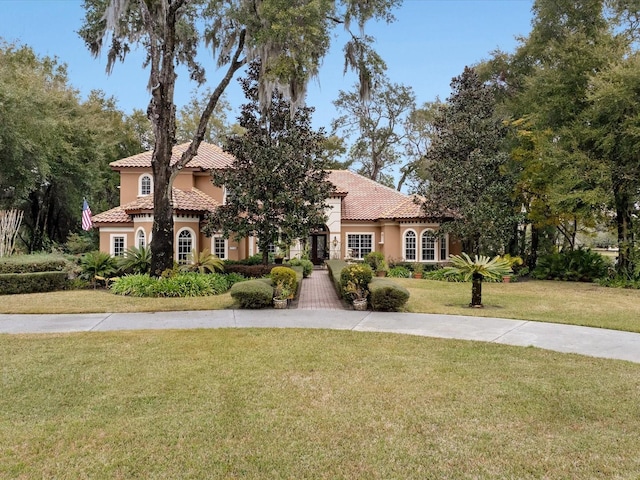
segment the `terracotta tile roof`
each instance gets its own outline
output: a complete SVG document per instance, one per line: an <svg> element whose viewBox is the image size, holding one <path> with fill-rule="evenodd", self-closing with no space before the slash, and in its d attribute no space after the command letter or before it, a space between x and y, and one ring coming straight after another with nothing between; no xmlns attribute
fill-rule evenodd
<svg viewBox="0 0 640 480"><path fill-rule="evenodd" d="M92 221L96 226L100 226L100 224L113 223L128 223L132 221L131 217L129 216L121 206L119 206L114 208L96 215L92 215Z"/></svg>
<svg viewBox="0 0 640 480"><path fill-rule="evenodd" d="M218 169L228 167L233 161L233 156L225 152L219 147L213 144L202 142L198 150L198 154L187 164L187 168L192 168L205 170ZM110 165L113 169L129 168L136 167L151 168L152 151L148 151L130 157L111 162ZM189 143L184 143L173 147L171 164L176 163L180 158L183 152L187 150Z"/></svg>
<svg viewBox="0 0 640 480"><path fill-rule="evenodd" d="M185 191L174 188L172 190L174 206L174 210L178 211L199 213L212 212L221 204L201 191L195 188L190 191ZM147 196L141 197L132 202L101 213L92 217L94 223L128 223L133 221L132 214L144 211L153 212L153 195Z"/></svg>
<svg viewBox="0 0 640 480"><path fill-rule="evenodd" d="M394 189L380 184L372 180L348 170L331 170L328 179L335 185L336 191L346 193L342 203L342 220L372 220L402 218L421 218L425 216L421 210L419 205L414 202L414 198Z"/></svg>

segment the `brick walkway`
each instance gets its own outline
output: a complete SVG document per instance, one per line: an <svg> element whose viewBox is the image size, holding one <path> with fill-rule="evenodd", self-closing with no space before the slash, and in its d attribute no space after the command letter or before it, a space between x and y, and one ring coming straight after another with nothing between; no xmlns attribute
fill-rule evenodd
<svg viewBox="0 0 640 480"><path fill-rule="evenodd" d="M332 283L327 269L314 269L311 275L303 280L297 305L292 305L293 308L312 310L316 310L320 309L327 310L344 310L349 308L338 296Z"/></svg>

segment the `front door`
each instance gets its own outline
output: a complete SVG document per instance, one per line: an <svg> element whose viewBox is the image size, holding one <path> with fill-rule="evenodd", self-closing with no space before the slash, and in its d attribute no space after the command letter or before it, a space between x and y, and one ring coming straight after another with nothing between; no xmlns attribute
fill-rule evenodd
<svg viewBox="0 0 640 480"><path fill-rule="evenodd" d="M315 229L310 235L308 240L310 261L315 265L322 265L324 261L329 258L328 230L324 225Z"/></svg>

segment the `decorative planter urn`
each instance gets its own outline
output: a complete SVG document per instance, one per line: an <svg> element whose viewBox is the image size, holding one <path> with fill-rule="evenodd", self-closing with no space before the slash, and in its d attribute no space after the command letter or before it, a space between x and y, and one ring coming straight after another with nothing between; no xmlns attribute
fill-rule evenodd
<svg viewBox="0 0 640 480"><path fill-rule="evenodd" d="M359 311L366 311L367 309L367 300L365 299L355 299L357 300L353 300L353 304L354 310Z"/></svg>
<svg viewBox="0 0 640 480"><path fill-rule="evenodd" d="M275 310L276 309L286 309L288 306L288 300L286 299L275 299L274 297L273 302Z"/></svg>

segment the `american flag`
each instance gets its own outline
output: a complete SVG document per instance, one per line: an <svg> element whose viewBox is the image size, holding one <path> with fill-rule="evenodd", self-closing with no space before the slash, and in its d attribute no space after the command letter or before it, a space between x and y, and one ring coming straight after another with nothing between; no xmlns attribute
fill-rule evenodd
<svg viewBox="0 0 640 480"><path fill-rule="evenodd" d="M82 229L86 231L90 230L92 227L92 213L88 203L86 199L83 200L82 217Z"/></svg>

